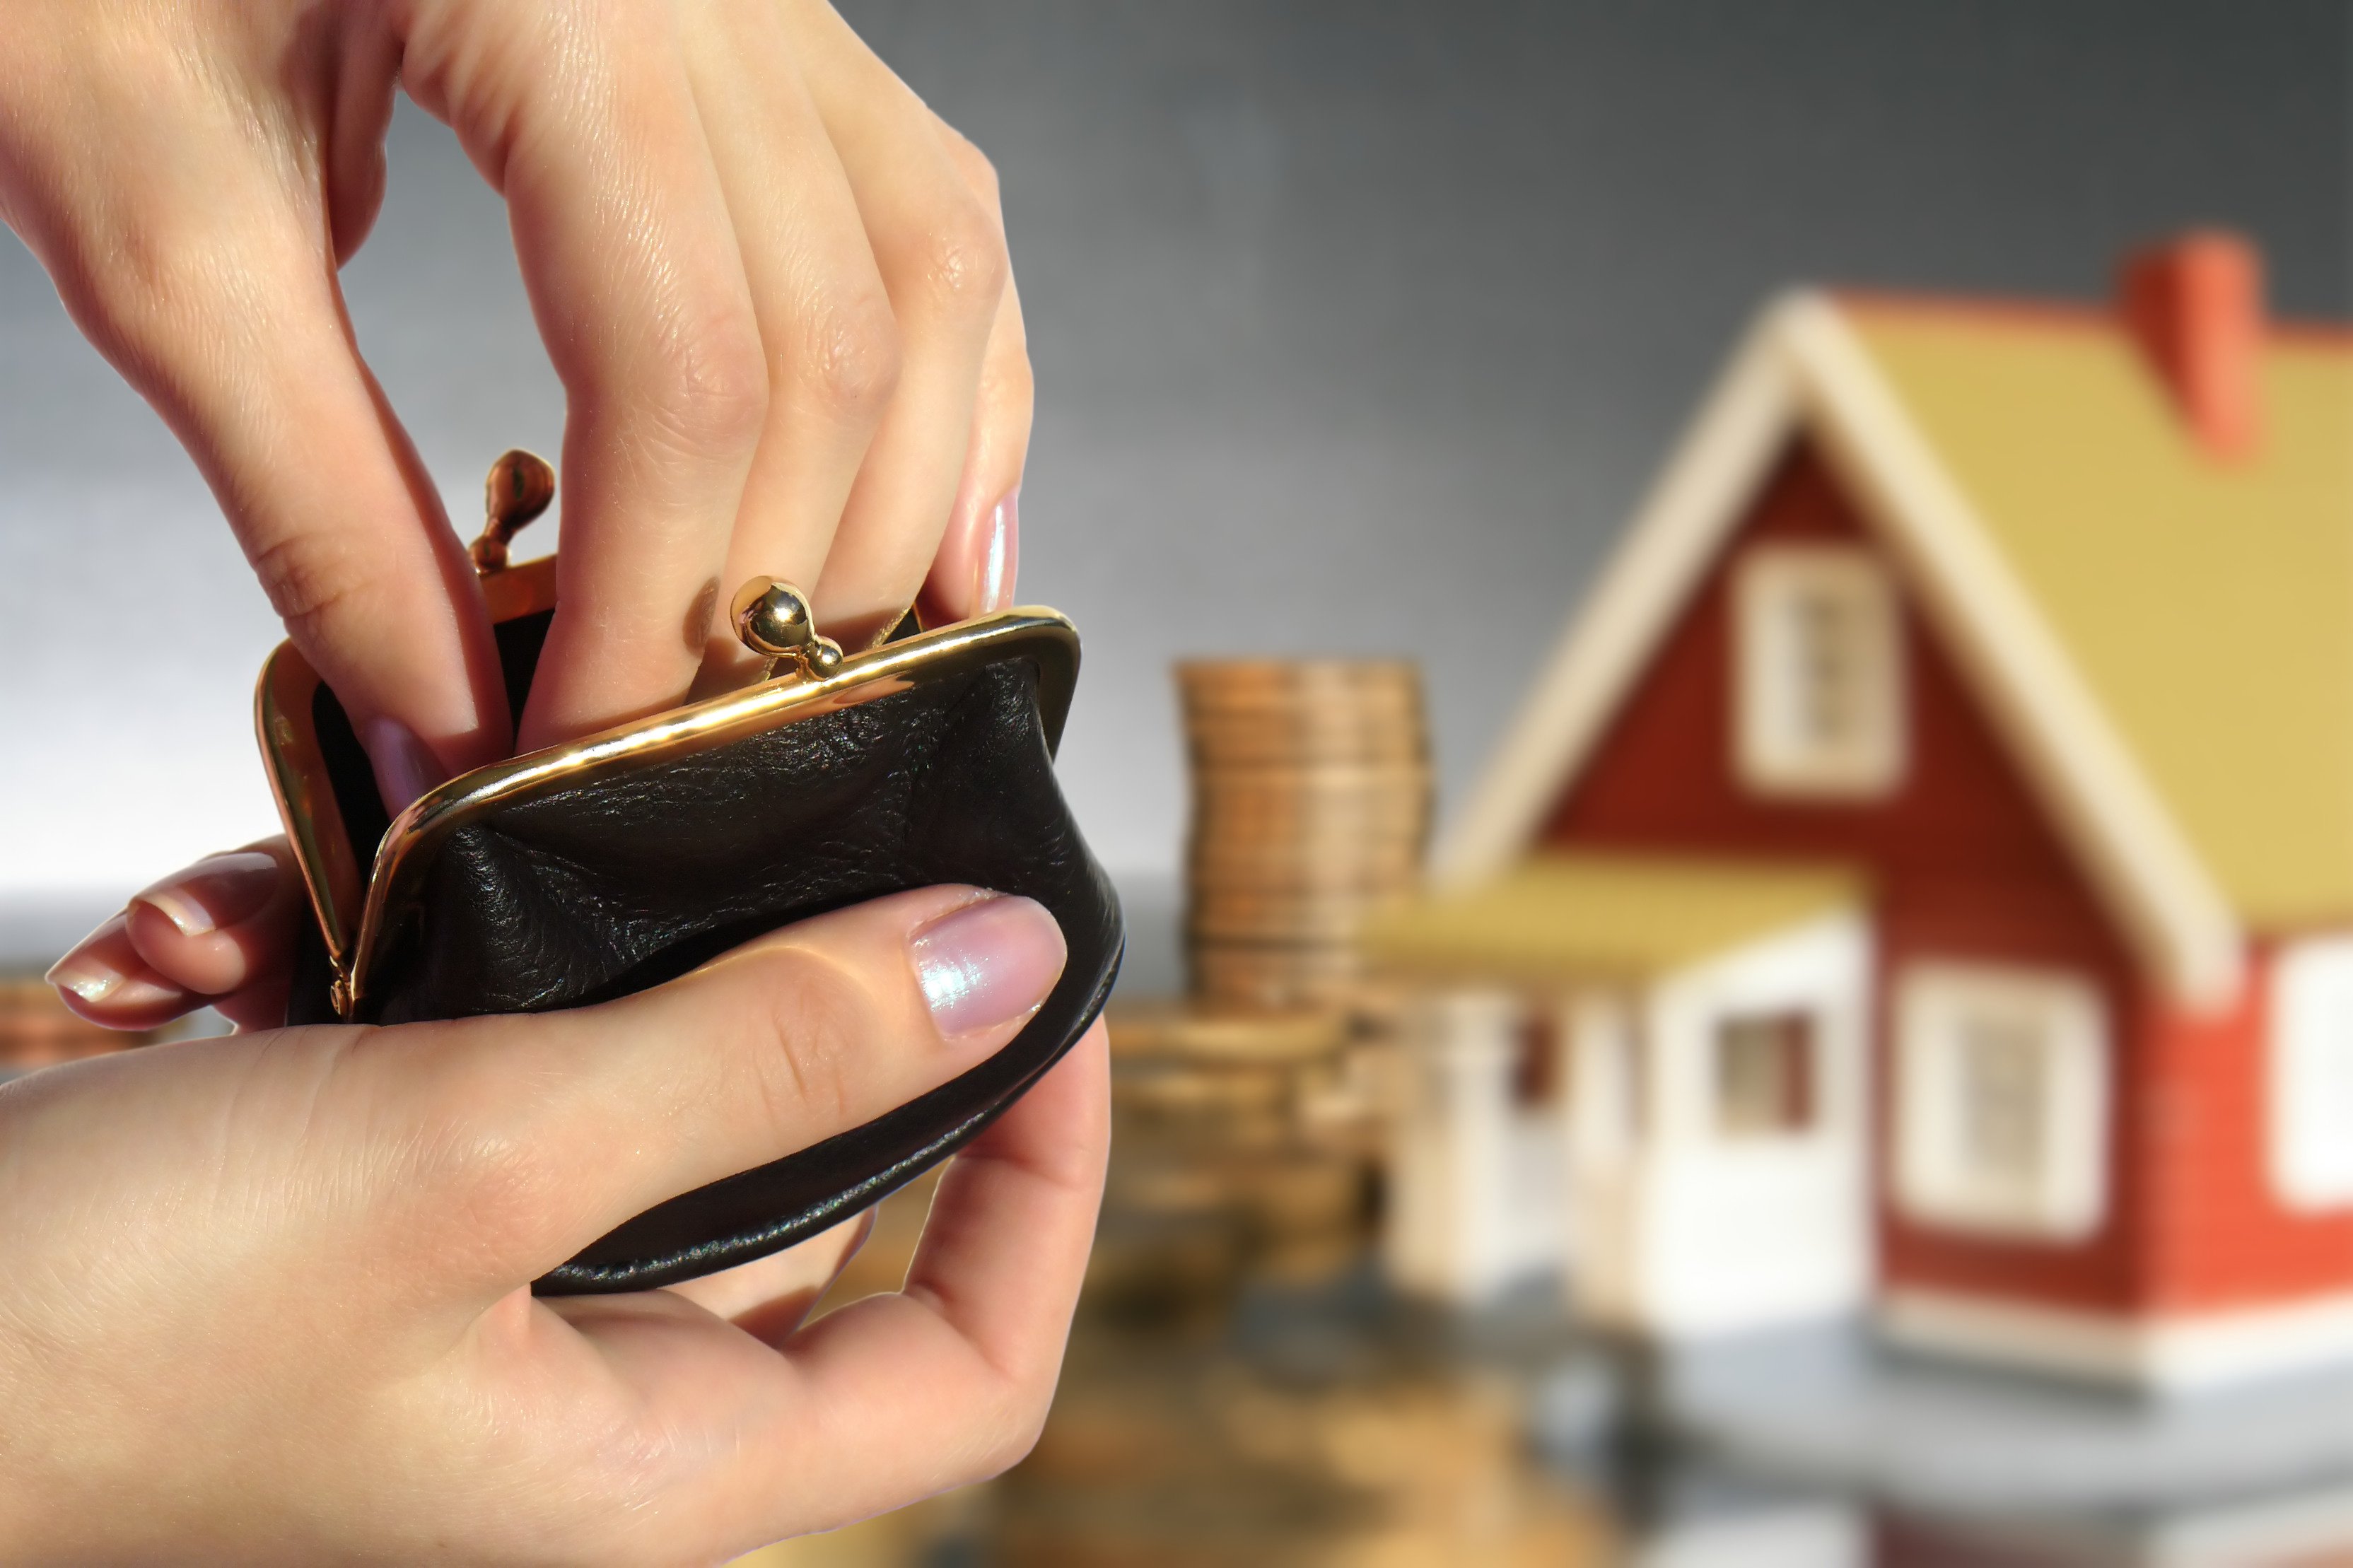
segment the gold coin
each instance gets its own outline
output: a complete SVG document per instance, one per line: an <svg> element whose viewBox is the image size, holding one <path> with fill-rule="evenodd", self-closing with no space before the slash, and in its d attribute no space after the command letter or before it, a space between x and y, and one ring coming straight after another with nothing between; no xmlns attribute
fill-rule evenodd
<svg viewBox="0 0 2353 1568"><path fill-rule="evenodd" d="M1117 1074L1113 1085L1114 1104L1153 1110L1185 1113L1203 1111L1237 1115L1287 1107L1292 1095L1292 1078L1279 1068L1222 1065L1212 1067L1188 1066L1147 1067L1140 1065Z"/></svg>
<svg viewBox="0 0 2353 1568"><path fill-rule="evenodd" d="M1152 1008L1121 1007L1112 1012L1109 1027L1113 1052L1116 1060L1163 1057L1193 1060L1290 1064L1322 1061L1336 1054L1347 1043L1345 1022L1335 1013L1317 1011L1227 1013L1180 1004Z"/></svg>
<svg viewBox="0 0 2353 1568"><path fill-rule="evenodd" d="M1249 1006L1345 1005L1362 974L1358 953L1346 943L1264 943L1196 939L1189 944L1188 962L1195 991L1205 999Z"/></svg>
<svg viewBox="0 0 2353 1568"><path fill-rule="evenodd" d="M1344 943L1351 940L1386 900L1302 900L1220 895L1197 888L1187 913L1184 930L1198 939L1212 942L1246 942L1286 943Z"/></svg>
<svg viewBox="0 0 2353 1568"><path fill-rule="evenodd" d="M1187 744L1197 768L1272 763L1419 762L1428 750L1417 669L1404 661L1195 661L1178 666L1176 673Z"/></svg>
<svg viewBox="0 0 2353 1568"><path fill-rule="evenodd" d="M1384 897L1418 884L1421 858L1415 846L1402 844L1376 846L1361 855L1348 856L1335 849L1317 854L1296 846L1272 845L1255 854L1250 846L1221 844L1188 847L1187 865L1189 884L1198 889L1238 891L1253 890L1278 896L1356 900Z"/></svg>

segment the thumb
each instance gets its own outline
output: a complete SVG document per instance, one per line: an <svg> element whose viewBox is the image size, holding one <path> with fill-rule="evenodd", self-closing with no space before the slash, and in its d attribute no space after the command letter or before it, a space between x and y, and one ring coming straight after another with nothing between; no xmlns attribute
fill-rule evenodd
<svg viewBox="0 0 2353 1568"><path fill-rule="evenodd" d="M374 1121L400 1149L438 1150L433 1170L393 1172L392 1188L415 1205L419 1234L489 1300L547 1271L620 1224L667 1199L779 1158L870 1121L945 1082L1003 1047L1046 999L1065 964L1065 942L1049 911L1030 900L945 886L887 897L787 926L660 987L592 1008L396 1027L399 1047L365 1054L384 1080L361 1094L400 1108Z"/></svg>
<svg viewBox="0 0 2353 1568"><path fill-rule="evenodd" d="M82 328L171 425L206 478L263 588L296 645L342 700L372 759L388 808L396 811L445 776L504 755L511 734L496 652L475 574L415 449L357 351L322 228L311 233L293 212L276 218L259 192L242 208L225 192L217 209L241 215L226 234L206 224L187 234L147 237L135 262L120 262L93 276L59 278L60 291Z"/></svg>

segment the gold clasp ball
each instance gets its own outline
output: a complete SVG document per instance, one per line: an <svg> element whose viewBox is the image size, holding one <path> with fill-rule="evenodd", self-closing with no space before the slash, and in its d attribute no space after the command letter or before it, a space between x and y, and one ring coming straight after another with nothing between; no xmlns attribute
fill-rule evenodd
<svg viewBox="0 0 2353 1568"><path fill-rule="evenodd" d="M813 611L807 596L794 585L765 575L749 580L733 598L731 619L740 639L750 650L769 658L792 659L805 675L820 675L835 668L844 656L838 643L817 633Z"/></svg>

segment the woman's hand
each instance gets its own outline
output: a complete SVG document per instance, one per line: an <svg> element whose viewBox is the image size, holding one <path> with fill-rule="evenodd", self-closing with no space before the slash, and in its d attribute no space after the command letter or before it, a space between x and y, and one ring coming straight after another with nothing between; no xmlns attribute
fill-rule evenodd
<svg viewBox="0 0 2353 1568"><path fill-rule="evenodd" d="M197 459L291 635L351 710L395 810L448 773L676 704L697 679L723 684L746 657L719 621L735 587L759 573L812 585L821 621L853 649L921 595L929 617L956 617L1008 604L1018 545L1015 504L1031 416L1029 373L990 165L881 65L822 0L26 0L11 8L0 69L0 212L42 258L79 325L167 418ZM519 735L511 738L491 638L470 567L413 448L356 350L335 271L366 237L385 189L384 138L396 85L447 123L507 203L525 283L569 405L563 462L562 603Z"/></svg>
<svg viewBox="0 0 2353 1568"><path fill-rule="evenodd" d="M0 1091L0 1555L11 1561L710 1563L788 1533L833 1526L996 1471L1025 1451L1045 1413L1091 1237L1106 1144L1105 1062L1099 1031L949 1167L904 1290L800 1321L856 1233L683 1288L595 1299L534 1300L527 1282L650 1204L821 1140L938 1084L1002 1046L1046 995L1063 961L1060 934L1036 904L942 888L885 899L785 929L659 988L592 1009L394 1027L285 1029L141 1050L38 1072ZM272 910L281 888L212 934L231 938Z"/></svg>

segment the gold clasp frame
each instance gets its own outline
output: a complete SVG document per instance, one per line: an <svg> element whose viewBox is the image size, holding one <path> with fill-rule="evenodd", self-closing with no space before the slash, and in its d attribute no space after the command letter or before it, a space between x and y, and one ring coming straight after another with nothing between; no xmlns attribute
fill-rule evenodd
<svg viewBox="0 0 2353 1568"><path fill-rule="evenodd" d="M746 647L771 661L767 674L750 686L480 768L438 785L399 813L375 846L353 844L335 795L317 724L322 679L291 643L282 644L266 662L255 692L257 731L272 786L332 964L333 1005L344 1019L354 1019L387 943L418 905L424 872L438 845L459 828L541 795L713 749L776 728L1018 658L1035 667L1039 713L1050 754L1059 742L1078 671L1079 638L1066 617L1043 607L1017 607L938 628L916 630L911 617L896 638L850 655L817 631L808 597L790 584L756 576L740 589L731 607L733 627ZM486 486L486 523L469 550L494 623L554 609L556 600L555 557L510 563L512 539L553 502L555 474L543 458L512 449L493 463Z"/></svg>

